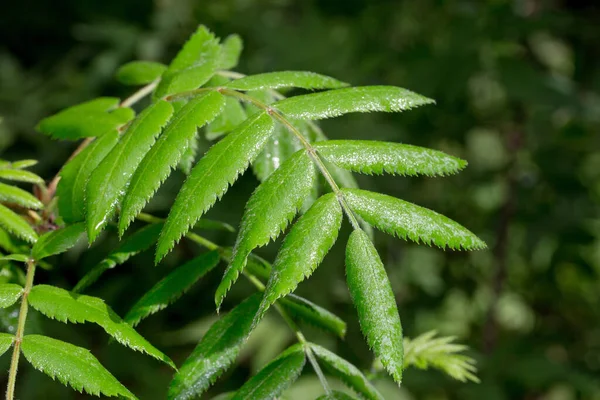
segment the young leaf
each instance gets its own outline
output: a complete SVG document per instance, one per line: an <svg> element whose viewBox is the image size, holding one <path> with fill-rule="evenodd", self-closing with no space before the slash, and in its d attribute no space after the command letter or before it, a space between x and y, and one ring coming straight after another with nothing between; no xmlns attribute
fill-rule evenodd
<svg viewBox="0 0 600 400"><path fill-rule="evenodd" d="M261 313L265 312L276 300L294 291L299 283L311 275L321 262L335 242L342 222L342 210L334 193L330 193L321 197L294 225L286 237L277 256L272 268L272 273L269 279L261 306Z"/></svg>
<svg viewBox="0 0 600 400"><path fill-rule="evenodd" d="M243 48L243 43L241 37L238 35L234 34L229 36L222 42L219 58L219 68L225 70L234 68L238 63L239 57Z"/></svg>
<svg viewBox="0 0 600 400"><path fill-rule="evenodd" d="M325 394L317 398L316 400L356 400L355 398L343 392L333 390L330 394Z"/></svg>
<svg viewBox="0 0 600 400"><path fill-rule="evenodd" d="M287 98L274 104L275 108L290 118L309 120L315 120L334 117L353 112L370 112L374 111L393 112L405 111L423 105L433 103L434 101L405 89L391 86L365 86L339 89Z"/></svg>
<svg viewBox="0 0 600 400"><path fill-rule="evenodd" d="M185 400L198 397L209 388L224 371L231 366L251 331L254 318L260 303L260 294L257 293L245 300L226 315L213 324L197 346L175 375L168 392L168 398L172 400Z"/></svg>
<svg viewBox="0 0 600 400"><path fill-rule="evenodd" d="M132 400L137 398L113 376L100 363L88 350L65 342L41 335L26 335L23 339L21 347L24 356L35 368L48 375L53 379L57 378L62 384L70 386L80 392L84 391L92 395L117 396L121 396Z"/></svg>
<svg viewBox="0 0 600 400"><path fill-rule="evenodd" d="M0 356L2 356L12 345L14 341L14 335L6 333L0 333Z"/></svg>
<svg viewBox="0 0 600 400"><path fill-rule="evenodd" d="M213 251L194 259L179 267L159 282L138 301L131 309L123 319L132 326L136 326L142 319L163 309L176 300L188 290L193 284L217 265L219 261L219 255L217 251Z"/></svg>
<svg viewBox="0 0 600 400"><path fill-rule="evenodd" d="M24 289L19 285L11 283L2 283L0 286L0 308L5 308L9 307L17 302L21 296Z"/></svg>
<svg viewBox="0 0 600 400"><path fill-rule="evenodd" d="M278 301L291 315L297 319L304 321L318 328L331 332L341 338L344 338L346 331L346 323L340 318L334 314L302 297L297 296L293 294L290 294Z"/></svg>
<svg viewBox="0 0 600 400"><path fill-rule="evenodd" d="M18 237L31 243L34 243L38 237L36 233L30 225L25 220L8 208L0 204L0 226L10 233Z"/></svg>
<svg viewBox="0 0 600 400"><path fill-rule="evenodd" d="M96 265L81 278L72 291L78 294L95 282L105 271L125 262L131 257L147 249L156 242L163 227L163 223L155 223L147 226L139 230L121 242L120 246L106 258Z"/></svg>
<svg viewBox="0 0 600 400"><path fill-rule="evenodd" d="M346 251L346 270L348 287L354 304L357 309L360 325L369 345L380 360L388 372L398 384L401 384L403 364L403 346L402 329L394 295L383 265L375 248L366 234L361 230L355 230L350 236Z"/></svg>
<svg viewBox="0 0 600 400"><path fill-rule="evenodd" d="M31 159L27 159L25 160L21 160L12 162L11 164L12 168L18 169L22 169L31 167L37 164L39 162L36 160Z"/></svg>
<svg viewBox="0 0 600 400"><path fill-rule="evenodd" d="M116 144L118 140L119 136L117 131L112 131L96 139L69 162L65 165L60 173L61 178L58 184L56 193L58 197L58 206L60 215L65 222L70 223L83 221L85 217L85 190L89 177L93 171Z"/></svg>
<svg viewBox="0 0 600 400"><path fill-rule="evenodd" d="M460 159L435 150L403 144L366 140L334 140L316 143L315 147L322 156L329 161L343 168L356 172L368 174L381 174L386 173L413 176L420 174L430 176L442 176L458 172L466 166L467 162Z"/></svg>
<svg viewBox="0 0 600 400"><path fill-rule="evenodd" d="M24 263L28 261L29 259L30 258L26 255L22 254L12 254L0 257L0 261L15 261Z"/></svg>
<svg viewBox="0 0 600 400"><path fill-rule="evenodd" d="M300 375L305 364L305 355L302 345L296 344L285 351L278 357L267 365L253 377L249 380L237 391L231 400L244 400L248 399L259 400L269 400L278 398Z"/></svg>
<svg viewBox="0 0 600 400"><path fill-rule="evenodd" d="M163 75L155 93L155 97L161 97L172 94L198 88L208 81L214 74L220 62L220 48L218 39L203 26L200 26L179 52L166 71Z"/></svg>
<svg viewBox="0 0 600 400"><path fill-rule="evenodd" d="M222 111L224 104L224 98L219 92L212 92L191 100L179 111L175 115L160 137L141 162L132 178L126 195L123 201L119 225L119 229L121 236L130 223L140 211L170 173L176 166L185 150L189 144L190 138L194 137L198 128L213 120Z"/></svg>
<svg viewBox="0 0 600 400"><path fill-rule="evenodd" d="M334 89L348 86L348 84L327 76L321 75L313 72L299 71L279 71L277 72L264 73L245 77L233 81L224 86L232 89L244 91L267 89L276 89L289 87L293 87L305 89Z"/></svg>
<svg viewBox="0 0 600 400"><path fill-rule="evenodd" d="M224 195L230 185L234 183L239 175L245 171L248 165L258 154L273 130L274 124L273 119L268 114L263 112L250 117L247 121L212 147L208 151L196 165L179 192L167 219L157 246L156 262L160 261L173 247L175 243L192 227L213 204Z"/></svg>
<svg viewBox="0 0 600 400"><path fill-rule="evenodd" d="M147 61L134 61L123 65L117 70L116 77L118 81L126 85L130 85L134 86L139 85L146 85L158 79L166 71L167 67L163 64L157 62Z"/></svg>
<svg viewBox="0 0 600 400"><path fill-rule="evenodd" d="M16 204L26 208L35 209L40 209L44 207L40 200L35 197L29 193L17 187L4 184L0 182L0 202L4 202Z"/></svg>
<svg viewBox="0 0 600 400"><path fill-rule="evenodd" d="M76 294L53 286L45 285L36 285L31 290L28 297L28 302L32 307L48 317L56 319L62 322L68 322L77 323L90 322L98 324L110 335L120 343L136 351L142 352L168 364L175 369L173 362L134 330L130 325L126 323L109 307L99 298Z"/></svg>
<svg viewBox="0 0 600 400"><path fill-rule="evenodd" d="M98 234L114 214L115 208L122 198L131 177L163 128L170 118L173 112L173 107L167 102L160 100L150 106L135 119L120 140L98 166L91 175L87 187L86 209L87 213L87 230L90 243L94 241Z"/></svg>
<svg viewBox="0 0 600 400"><path fill-rule="evenodd" d="M18 169L14 169L10 168L8 169L0 168L0 179L12 181L22 182L36 184L43 184L44 180L40 177L32 172Z"/></svg>
<svg viewBox="0 0 600 400"><path fill-rule="evenodd" d="M335 376L344 382L347 386L366 399L371 400L384 400L384 398L362 373L362 372L351 363L325 348L315 344L311 344L312 351L321 361L324 366Z"/></svg>
<svg viewBox="0 0 600 400"><path fill-rule="evenodd" d="M231 97L227 97L225 107L222 113L211 123L206 128L206 138L209 140L214 140L232 131L244 121L247 117L246 112L243 107L237 99Z"/></svg>
<svg viewBox="0 0 600 400"><path fill-rule="evenodd" d="M469 250L482 249L486 247L485 243L471 232L457 223L446 217L433 211L393 197L381 194L358 189L342 189L347 202L351 209L371 225L384 232L417 242L421 241L429 245L434 244L442 248L446 246L453 249L461 249Z"/></svg>
<svg viewBox="0 0 600 400"><path fill-rule="evenodd" d="M234 249L232 259L216 292L215 301L218 309L227 292L239 276L246 264L247 258L251 251L258 247L268 244L270 240L276 239L294 217L311 189L315 178L315 170L313 162L305 151L301 150L288 160L264 182L258 187L248 201Z"/></svg>
<svg viewBox="0 0 600 400"><path fill-rule="evenodd" d="M130 108L118 107L119 102L118 98L101 97L66 109L52 116L43 119L37 126L37 130L56 139L75 140L85 137L95 137L100 136L117 129L131 120L134 116L134 111Z"/></svg>
<svg viewBox="0 0 600 400"><path fill-rule="evenodd" d="M199 150L199 136L197 133L191 137L185 151L182 155L177 167L180 170L186 175L189 175L194 164Z"/></svg>
<svg viewBox="0 0 600 400"><path fill-rule="evenodd" d="M38 261L49 256L55 255L66 251L73 247L77 243L84 233L85 229L84 223L77 223L54 231L48 232L40 237L33 247L32 250L32 257Z"/></svg>

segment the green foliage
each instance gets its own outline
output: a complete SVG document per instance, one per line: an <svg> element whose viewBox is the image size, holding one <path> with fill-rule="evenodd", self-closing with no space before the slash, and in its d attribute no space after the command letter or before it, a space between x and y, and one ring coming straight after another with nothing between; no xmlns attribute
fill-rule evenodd
<svg viewBox="0 0 600 400"><path fill-rule="evenodd" d="M73 247L80 239L84 235L85 227L84 223L77 223L60 229L46 233L39 238L33 247L31 255L34 259L38 261L44 258L64 252Z"/></svg>
<svg viewBox="0 0 600 400"><path fill-rule="evenodd" d="M17 187L8 185L0 182L0 202L3 202L16 204L25 208L34 209L38 209L43 208L43 204L35 197L29 193Z"/></svg>
<svg viewBox="0 0 600 400"><path fill-rule="evenodd" d="M0 333L0 356L4 354L12 346L14 339L14 335L13 335L6 333Z"/></svg>
<svg viewBox="0 0 600 400"><path fill-rule="evenodd" d="M230 69L235 67L238 63L241 52L243 48L243 42L240 36L235 34L232 34L225 38L221 46L221 49L219 57L219 68L224 69Z"/></svg>
<svg viewBox="0 0 600 400"><path fill-rule="evenodd" d="M8 208L0 204L0 226L9 232L18 237L29 242L34 243L37 239L37 234L25 220L20 216Z"/></svg>
<svg viewBox="0 0 600 400"><path fill-rule="evenodd" d="M44 182L42 178L31 172L22 170L21 169L5 168L0 167L0 179L12 181L29 183L36 184L43 184Z"/></svg>
<svg viewBox="0 0 600 400"><path fill-rule="evenodd" d="M225 87L236 90L245 91L268 89L276 89L289 87L293 87L305 89L334 89L348 86L348 84L327 76L322 75L311 72L301 71L283 71L279 72L272 72L250 76L235 80L225 85Z"/></svg>
<svg viewBox="0 0 600 400"><path fill-rule="evenodd" d="M0 285L0 308L5 308L9 307L17 302L20 298L24 289L19 285L11 283L4 283Z"/></svg>
<svg viewBox="0 0 600 400"><path fill-rule="evenodd" d="M333 391L329 394L328 394L318 397L317 400L355 400L355 398L343 392L337 391Z"/></svg>
<svg viewBox="0 0 600 400"><path fill-rule="evenodd" d="M133 61L121 66L116 73L116 79L120 82L126 85L146 85L160 78L167 68L166 66L160 63L149 61Z"/></svg>
<svg viewBox="0 0 600 400"><path fill-rule="evenodd" d="M291 294L279 301L279 302L291 316L302 321L304 321L314 326L334 334L341 338L344 338L346 331L346 323L339 317L325 309L301 297Z"/></svg>

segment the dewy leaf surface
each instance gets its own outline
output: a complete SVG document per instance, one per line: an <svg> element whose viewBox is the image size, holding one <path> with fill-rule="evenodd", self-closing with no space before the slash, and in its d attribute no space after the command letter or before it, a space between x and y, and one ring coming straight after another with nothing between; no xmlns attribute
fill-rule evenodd
<svg viewBox="0 0 600 400"><path fill-rule="evenodd" d="M224 69L229 69L233 68L237 66L240 55L243 48L243 43L241 37L238 35L235 34L227 36L221 45L221 49L219 57L219 68Z"/></svg>
<svg viewBox="0 0 600 400"><path fill-rule="evenodd" d="M19 285L11 283L2 283L0 286L0 308L5 308L9 307L17 302L21 296L24 289Z"/></svg>
<svg viewBox="0 0 600 400"><path fill-rule="evenodd" d="M47 233L41 236L32 248L32 257L38 261L44 258L64 252L75 246L83 235L85 230L85 226L84 223L77 223Z"/></svg>
<svg viewBox="0 0 600 400"><path fill-rule="evenodd" d="M416 146L387 142L364 140L332 140L315 144L317 151L327 160L343 168L356 172L368 174L381 174L386 173L413 176L417 175L440 176L456 173L465 167L467 162L439 151Z"/></svg>
<svg viewBox="0 0 600 400"><path fill-rule="evenodd" d="M486 247L485 243L468 230L452 220L431 210L416 205L390 196L359 189L342 189L347 202L351 209L371 225L384 232L417 242L422 242L429 245L433 244L443 248L447 246L453 249L462 249L469 250L482 249Z"/></svg>
<svg viewBox="0 0 600 400"><path fill-rule="evenodd" d="M0 356L1 356L12 346L14 339L14 335L6 333L0 333Z"/></svg>
<svg viewBox="0 0 600 400"><path fill-rule="evenodd" d="M117 72L116 75L117 80L122 83L128 85L146 85L158 79L166 71L167 67L161 63L149 61L132 61L120 67Z"/></svg>
<svg viewBox="0 0 600 400"><path fill-rule="evenodd" d="M114 214L117 205L123 197L129 181L145 155L149 151L163 127L168 121L173 113L173 107L167 102L160 100L150 106L136 118L119 141L91 174L87 188L86 208L87 212L87 230L90 243L94 241L98 234Z"/></svg>
<svg viewBox="0 0 600 400"><path fill-rule="evenodd" d="M26 208L35 209L40 209L45 206L34 196L26 191L14 186L7 185L3 183L0 183L0 202L3 202L16 204Z"/></svg>
<svg viewBox="0 0 600 400"><path fill-rule="evenodd" d="M96 139L69 162L64 166L60 173L61 178L58 184L56 193L58 197L58 206L60 215L66 223L72 223L85 220L85 195L87 183L91 174L118 141L119 136L117 131L112 131Z"/></svg>
<svg viewBox="0 0 600 400"><path fill-rule="evenodd" d="M177 112L154 145L141 162L132 178L126 195L122 203L122 209L119 224L119 230L121 235L168 176L176 166L188 145L191 138L195 136L197 129L211 121L223 110L225 100L223 96L216 92L211 92L200 97L190 100L181 110Z"/></svg>
<svg viewBox="0 0 600 400"><path fill-rule="evenodd" d="M0 205L0 227L3 228L10 233L28 242L33 243L38 239L37 233L33 229L23 218L8 208L1 204Z"/></svg>
<svg viewBox="0 0 600 400"><path fill-rule="evenodd" d="M48 285L36 285L31 290L28 297L28 302L32 307L48 317L56 319L62 322L80 323L89 322L95 323L102 327L107 333L120 343L136 351L145 353L175 368L173 362L134 330L130 325L126 323L109 307L99 298L81 295Z"/></svg>
<svg viewBox="0 0 600 400"><path fill-rule="evenodd" d="M278 357L267 365L240 388L232 398L232 400L245 400L249 399L256 400L270 400L278 398L300 375L305 364L305 355L301 344L296 344L284 352Z"/></svg>
<svg viewBox="0 0 600 400"><path fill-rule="evenodd" d="M80 392L85 392L95 396L122 397L129 399L137 398L113 376L100 363L88 350L65 342L41 335L26 335L23 339L21 347L24 356L35 368L45 373L53 379L58 379L62 384L70 386Z"/></svg>
<svg viewBox="0 0 600 400"><path fill-rule="evenodd" d="M136 325L144 318L165 308L186 292L193 284L217 265L219 261L219 255L217 251L212 251L194 259L179 267L159 282L146 293L132 308L123 319L132 326Z"/></svg>
<svg viewBox="0 0 600 400"><path fill-rule="evenodd" d="M197 398L209 388L224 371L230 367L239 353L241 347L246 340L252 329L254 317L260 304L260 294L257 293L245 300L226 315L214 323L188 358L179 369L170 385L168 396L169 400L184 400Z"/></svg>
<svg viewBox="0 0 600 400"><path fill-rule="evenodd" d="M368 86L364 87L355 87L339 89L287 98L276 103L273 106L288 117L306 120L315 120L334 117L353 112L371 112L375 111L396 112L408 110L423 105L433 103L432 100L405 89L391 86Z"/></svg>
<svg viewBox="0 0 600 400"><path fill-rule="evenodd" d="M340 318L326 309L315 304L306 299L290 293L289 295L279 300L279 304L285 308L294 318L308 323L316 327L332 333L343 339L346 332L346 323Z"/></svg>
<svg viewBox="0 0 600 400"><path fill-rule="evenodd" d="M358 368L349 362L323 347L311 343L311 347L315 355L332 375L336 376L346 384L350 388L367 400L385 400L384 398Z"/></svg>
<svg viewBox="0 0 600 400"><path fill-rule="evenodd" d="M357 310L361 329L366 338L369 345L393 379L400 385L402 379L403 361L403 342L402 329L393 291L383 265L375 248L366 234L361 230L355 230L350 236L346 251L346 270L348 287L354 304Z"/></svg>
<svg viewBox="0 0 600 400"><path fill-rule="evenodd" d="M179 192L167 219L157 247L157 261L163 258L173 247L217 200L221 198L232 184L236 181L239 174L243 173L261 150L273 130L274 124L273 120L268 114L263 112L252 116L238 128L212 147L208 151L196 165Z"/></svg>
<svg viewBox="0 0 600 400"><path fill-rule="evenodd" d="M265 181L258 187L249 200L242 220L239 234L234 247L232 259L216 292L215 301L218 308L229 289L239 276L246 264L247 258L251 251L267 244L272 240L276 239L294 217L311 189L315 178L315 166L305 150L300 150L288 160Z"/></svg>
<svg viewBox="0 0 600 400"><path fill-rule="evenodd" d="M334 89L348 86L348 84L327 76L312 72L300 71L280 71L265 73L249 76L235 80L225 85L227 88L244 91L267 89L276 89L289 87L293 87L305 89Z"/></svg>
<svg viewBox="0 0 600 400"><path fill-rule="evenodd" d="M330 193L321 197L294 225L286 237L272 267L272 272L265 290L263 301L261 305L261 313L265 312L276 300L294 291L299 283L311 275L334 244L341 226L342 218L342 210L334 193Z"/></svg>
<svg viewBox="0 0 600 400"><path fill-rule="evenodd" d="M209 140L213 140L222 136L232 131L244 121L245 121L247 117L246 112L240 102L235 98L227 97L225 106L223 112L210 124L206 128L206 138Z"/></svg>

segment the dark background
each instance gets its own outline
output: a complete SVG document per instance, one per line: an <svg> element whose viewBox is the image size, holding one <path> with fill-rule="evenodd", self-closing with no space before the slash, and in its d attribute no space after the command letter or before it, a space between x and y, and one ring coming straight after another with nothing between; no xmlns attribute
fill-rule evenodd
<svg viewBox="0 0 600 400"><path fill-rule="evenodd" d="M380 139L433 147L467 159L471 165L459 175L445 178L357 177L362 187L402 198L436 210L464 224L488 243L490 250L471 253L447 252L404 242L378 233L375 238L396 294L405 333L411 337L432 329L468 344L479 365L482 384L461 384L433 371L408 370L401 391L388 379L377 383L388 399L540 399L551 400L600 399L600 8L596 1L490 0L486 1L252 0L162 0L46 1L22 0L3 3L0 16L0 157L8 159L39 158L35 171L50 180L74 148L74 144L53 142L33 130L38 120L66 106L101 95L126 96L131 90L114 82L116 67L135 58L167 62L200 22L221 36L239 32L246 44L238 70L248 74L283 69L309 70L328 74L356 85L383 84L402 86L435 99L438 105L394 115L352 115L322 123L328 137ZM171 371L150 359L108 342L102 331L86 325L69 327L32 313L27 325L31 331L40 331L88 348L141 399L164 399ZM172 307L140 324L140 332L180 364L215 317L213 295L223 270L218 268ZM373 357L362 338L344 281L343 248L348 230L347 226L332 252L310 280L300 286L299 293L343 316L350 324L345 342L306 327L310 339L324 344L367 370ZM184 243L161 266L153 266L151 251L106 274L88 293L105 298L121 315L171 268L203 250ZM258 329L240 357L239 367L225 374L211 394L234 389L294 338L274 313ZM54 260L54 270L40 271L36 280L69 288L117 244L115 234L107 234L88 251L84 246ZM20 399L86 399L22 364L18 384ZM246 200L258 181L248 172L209 215L237 225ZM184 176L178 172L163 188L148 209L160 216L165 214ZM318 381L309 369L288 394L291 399L315 398L320 392ZM241 282L227 299L227 309L253 291ZM206 233L221 244L232 245L234 235ZM4 330L15 321L10 309L0 316ZM277 247L270 246L260 254L271 260ZM7 371L9 358L6 354L0 362Z"/></svg>

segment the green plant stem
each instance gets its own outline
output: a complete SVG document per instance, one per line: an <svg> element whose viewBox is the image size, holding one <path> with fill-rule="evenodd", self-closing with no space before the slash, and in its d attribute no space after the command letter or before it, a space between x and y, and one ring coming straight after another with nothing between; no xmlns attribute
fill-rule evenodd
<svg viewBox="0 0 600 400"><path fill-rule="evenodd" d="M20 359L21 345L23 339L28 310L28 301L27 299L33 285L36 265L34 259L27 260L27 270L26 281L22 297L16 332L14 342L14 346L9 373L9 376L6 395L6 400L13 400L14 396L19 359Z"/></svg>

